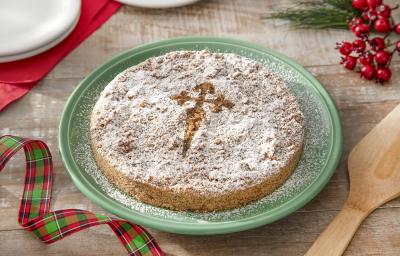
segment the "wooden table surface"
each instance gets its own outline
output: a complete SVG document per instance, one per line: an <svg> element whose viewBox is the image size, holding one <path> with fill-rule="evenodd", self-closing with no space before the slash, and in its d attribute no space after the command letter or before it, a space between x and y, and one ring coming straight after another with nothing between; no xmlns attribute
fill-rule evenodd
<svg viewBox="0 0 400 256"><path fill-rule="evenodd" d="M149 229L168 255L302 255L341 208L348 191L348 179L346 171L346 162L349 151L367 132L400 102L400 62L398 57L393 64L393 76L390 83L383 86L360 79L356 73L346 71L338 64L339 56L334 49L336 41L353 38L349 32L332 30L316 31L293 30L280 22L262 21L259 16L282 4L278 1L253 0L244 1L204 0L192 6L166 10L150 10L125 6L104 25L67 57L37 86L26 96L0 113L0 134L10 134L41 139L47 142L54 156L55 173L53 209L80 208L105 213L95 205L76 188L62 166L57 150L57 135L61 112L67 99L80 80L105 61L124 50L149 42L186 35L205 35L230 37L257 43L281 52L298 61L320 80L336 102L341 114L344 131L344 154L338 169L327 186L312 202L288 217L269 225L248 231L225 235L196 237L172 234ZM17 224L17 214L25 169L21 152L8 165L0 175L0 255L124 255L124 250L107 226L101 226L88 229L49 246L44 245ZM400 255L400 199L395 199L376 210L363 224L355 236L345 255ZM400 21L400 11L396 11L396 21Z"/></svg>

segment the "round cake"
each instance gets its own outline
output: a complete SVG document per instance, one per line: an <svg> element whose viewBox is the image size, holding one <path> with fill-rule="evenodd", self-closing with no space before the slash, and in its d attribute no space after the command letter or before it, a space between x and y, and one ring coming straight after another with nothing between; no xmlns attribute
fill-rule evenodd
<svg viewBox="0 0 400 256"><path fill-rule="evenodd" d="M216 211L239 207L261 198L277 189L291 174L295 168L302 152L304 132L304 118L296 99L284 82L261 63L239 55L228 53L214 53L205 51L177 51L149 59L120 73L105 88L94 107L91 118L91 136L92 148L96 161L104 174L116 187L143 202L156 206L178 210L203 211Z"/></svg>

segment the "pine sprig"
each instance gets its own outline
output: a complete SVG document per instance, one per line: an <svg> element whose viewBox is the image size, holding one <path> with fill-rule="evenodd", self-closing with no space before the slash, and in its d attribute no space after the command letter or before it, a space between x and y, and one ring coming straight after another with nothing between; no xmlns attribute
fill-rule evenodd
<svg viewBox="0 0 400 256"><path fill-rule="evenodd" d="M351 0L317 0L313 1L300 2L293 7L288 9L282 10L263 16L264 19L281 19L290 21L292 26L296 28L303 28L324 29L328 28L341 29L348 29L348 22L352 17L361 15L358 11L352 8Z"/></svg>

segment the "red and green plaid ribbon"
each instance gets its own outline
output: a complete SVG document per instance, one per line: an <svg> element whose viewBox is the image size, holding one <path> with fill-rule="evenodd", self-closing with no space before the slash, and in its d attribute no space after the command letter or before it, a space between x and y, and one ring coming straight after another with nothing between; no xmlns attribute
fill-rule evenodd
<svg viewBox="0 0 400 256"><path fill-rule="evenodd" d="M95 214L85 210L73 209L50 211L50 204L52 193L52 187L53 167L51 154L46 144L41 141L7 135L0 137L0 172L4 167L7 162L19 149L24 148L26 159L26 172L24 189L21 201L18 220L22 227L29 231L33 232L41 241L48 244L54 242L74 233L92 226L102 224L106 224L112 229L127 251L129 255L142 256L165 255L162 251L157 243L147 231L139 225L127 221L109 217L99 214Z"/></svg>

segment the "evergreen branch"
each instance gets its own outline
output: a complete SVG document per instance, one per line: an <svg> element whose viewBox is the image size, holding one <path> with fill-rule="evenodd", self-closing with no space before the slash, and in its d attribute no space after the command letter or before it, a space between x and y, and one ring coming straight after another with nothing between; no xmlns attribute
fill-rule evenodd
<svg viewBox="0 0 400 256"><path fill-rule="evenodd" d="M303 28L324 29L328 28L341 29L348 29L348 22L352 17L361 15L358 11L352 8L351 0L317 0L313 1L300 2L292 8L278 11L274 13L263 16L264 19L281 19L290 21L292 26L299 28Z"/></svg>

